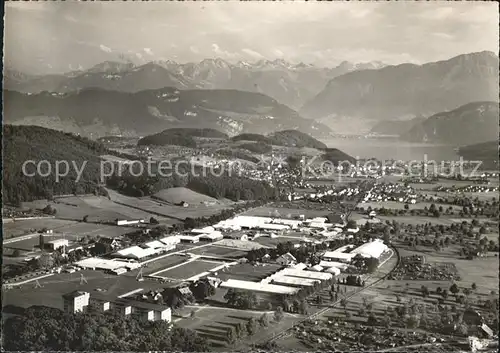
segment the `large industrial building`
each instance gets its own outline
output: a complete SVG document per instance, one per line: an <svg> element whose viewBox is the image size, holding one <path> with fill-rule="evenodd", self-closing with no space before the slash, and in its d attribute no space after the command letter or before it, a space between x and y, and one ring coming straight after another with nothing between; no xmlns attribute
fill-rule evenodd
<svg viewBox="0 0 500 353"><path fill-rule="evenodd" d="M245 280L228 279L220 284L219 287L224 288L230 288L244 290L253 291L262 293L275 294L279 294L284 295L293 294L297 292L299 288L272 284L259 282L243 281Z"/></svg>
<svg viewBox="0 0 500 353"><path fill-rule="evenodd" d="M91 296L89 292L79 291L75 291L70 293L63 295L64 307L65 312L69 313L82 312L92 303L103 311L113 310L125 316L130 315L136 315L145 320L154 321L164 321L171 322L171 309L167 306L154 303L145 302L134 300L125 297L119 298L111 297L98 293L93 293Z"/></svg>

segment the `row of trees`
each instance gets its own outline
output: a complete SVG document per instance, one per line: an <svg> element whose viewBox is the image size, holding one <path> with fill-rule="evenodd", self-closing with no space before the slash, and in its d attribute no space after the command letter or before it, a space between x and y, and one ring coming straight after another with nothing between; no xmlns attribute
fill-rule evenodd
<svg viewBox="0 0 500 353"><path fill-rule="evenodd" d="M88 311L83 313L67 314L57 309L45 307L31 307L25 311L23 316L14 316L7 319L3 328L4 348L8 351L194 351L209 351L209 343L193 331L171 326L168 322L160 321L144 321L133 315L125 317L114 312L104 312Z"/></svg>

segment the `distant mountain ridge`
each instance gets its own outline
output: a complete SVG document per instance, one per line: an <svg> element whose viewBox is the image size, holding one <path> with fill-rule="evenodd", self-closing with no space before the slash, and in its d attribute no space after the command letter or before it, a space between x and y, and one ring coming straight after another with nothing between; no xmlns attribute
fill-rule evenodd
<svg viewBox="0 0 500 353"><path fill-rule="evenodd" d="M417 124L406 133L402 135L402 139L414 142L427 142L446 143L459 145L474 144L485 142L498 139L499 133L499 102L474 102L459 107L453 110L436 114L422 122Z"/></svg>
<svg viewBox="0 0 500 353"><path fill-rule="evenodd" d="M379 122L371 129L370 134L375 135L387 135L398 136L403 134L410 130L414 126L426 120L426 117L418 117L408 120L384 120Z"/></svg>
<svg viewBox="0 0 500 353"><path fill-rule="evenodd" d="M464 146L459 148L458 153L461 156L465 159L471 161L480 161L483 163L482 168L489 168L498 170L499 164L499 141L497 140L476 144Z"/></svg>
<svg viewBox="0 0 500 353"><path fill-rule="evenodd" d="M24 94L12 91L4 91L4 118L6 122L19 125L37 125L98 138L107 135L137 136L150 134L170 128L192 127L217 129L231 136L246 132L255 133L267 133L278 130L296 129L314 136L327 136L331 131L325 126L303 118L294 110L263 94L231 90L179 90L174 87L131 93L93 89L69 93L54 93Z"/></svg>
<svg viewBox="0 0 500 353"><path fill-rule="evenodd" d="M20 80L13 70L7 72L3 88L26 93L39 93L43 91L63 93L89 88L99 88L133 93L145 90L173 87L180 89L233 89L266 94L284 104L296 109L302 106L304 102L312 98L322 90L330 79L351 71L366 69L376 69L386 65L380 62L366 63L356 63L343 62L335 68L318 67L302 63L296 64L291 64L283 60L261 60L254 63L242 62L232 64L220 59L206 59L198 63L191 63L181 64L174 61L155 61L140 65L135 65L131 62L105 61L87 70L77 71L64 74L41 76L28 76Z"/></svg>
<svg viewBox="0 0 500 353"><path fill-rule="evenodd" d="M481 52L461 55L447 60L420 65L406 64L385 67L380 69L356 71L336 77L329 81L324 90L309 102L299 111L304 117L320 119L324 122L331 122L341 119L345 119L365 121L372 120L387 120L414 117L419 115L428 116L436 113L453 109L468 102L481 101L494 101L498 99L498 71L499 63L498 58L493 52Z"/></svg>

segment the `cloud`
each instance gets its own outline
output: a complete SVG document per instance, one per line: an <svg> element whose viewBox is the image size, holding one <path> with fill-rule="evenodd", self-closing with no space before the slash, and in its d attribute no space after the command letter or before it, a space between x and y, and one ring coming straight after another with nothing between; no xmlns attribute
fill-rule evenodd
<svg viewBox="0 0 500 353"><path fill-rule="evenodd" d="M444 39L452 39L455 37L452 35L447 33L441 32L436 32L432 34L433 36Z"/></svg>
<svg viewBox="0 0 500 353"><path fill-rule="evenodd" d="M103 52L110 53L112 52L112 49L102 44L101 43L99 47Z"/></svg>
<svg viewBox="0 0 500 353"><path fill-rule="evenodd" d="M219 57L221 57L227 59L232 59L237 57L237 54L229 52L229 51L221 49L219 45L214 43L213 45L212 43L212 51Z"/></svg>
<svg viewBox="0 0 500 353"><path fill-rule="evenodd" d="M245 48L240 51L246 54L254 59L261 59L265 57L261 54L253 50L246 48Z"/></svg>
<svg viewBox="0 0 500 353"><path fill-rule="evenodd" d="M278 57L283 57L284 55L284 54L281 50L277 49L276 48L273 52L273 54L277 56Z"/></svg>
<svg viewBox="0 0 500 353"><path fill-rule="evenodd" d="M151 56L155 56L154 55L153 51L149 48L144 48L144 52L149 55Z"/></svg>
<svg viewBox="0 0 500 353"><path fill-rule="evenodd" d="M136 57L139 59L143 59L143 57L141 53L135 53Z"/></svg>
<svg viewBox="0 0 500 353"><path fill-rule="evenodd" d="M199 51L197 47L195 46L190 46L189 49L192 53L197 54L199 53Z"/></svg>

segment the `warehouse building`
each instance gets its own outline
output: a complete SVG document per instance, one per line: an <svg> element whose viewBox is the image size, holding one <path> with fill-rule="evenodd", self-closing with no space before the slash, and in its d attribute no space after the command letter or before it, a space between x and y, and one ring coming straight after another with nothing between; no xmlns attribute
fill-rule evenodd
<svg viewBox="0 0 500 353"><path fill-rule="evenodd" d="M175 246L180 243L180 238L177 236L169 236L164 238L163 238L159 240L159 241L168 246L172 246L173 245L175 249Z"/></svg>
<svg viewBox="0 0 500 353"><path fill-rule="evenodd" d="M55 239L44 244L44 246L45 248L53 251L63 247L67 247L69 245L69 241L66 239Z"/></svg>
<svg viewBox="0 0 500 353"><path fill-rule="evenodd" d="M219 287L224 288L230 288L244 290L259 292L263 293L276 294L287 295L296 293L299 288L286 286L263 283L232 279L228 279L228 280L221 283Z"/></svg>
<svg viewBox="0 0 500 353"><path fill-rule="evenodd" d="M223 239L224 236L223 235L220 231L213 231L213 232L202 234L200 234L199 239L202 241L217 241Z"/></svg>
<svg viewBox="0 0 500 353"><path fill-rule="evenodd" d="M323 260L318 264L322 267L326 269L329 268L337 268L342 271L343 270L347 269L349 266L348 264L342 262L330 261L325 261Z"/></svg>
<svg viewBox="0 0 500 353"><path fill-rule="evenodd" d="M376 240L366 243L351 251L355 255L359 254L363 256L364 257L369 257L380 258L380 257L384 252L388 250L387 244L386 246L381 239L376 239Z"/></svg>
<svg viewBox="0 0 500 353"><path fill-rule="evenodd" d="M133 246L128 248L120 250L114 253L112 256L117 257L125 258L129 259L140 260L153 256L159 253L156 249L152 248L147 248L149 247L144 248L137 246Z"/></svg>
<svg viewBox="0 0 500 353"><path fill-rule="evenodd" d="M113 260L107 259L97 258L93 257L95 258L90 258L84 259L75 263L79 267L87 269L95 270L116 271L117 269L124 268L131 270L139 268L140 264L136 262L130 261L124 261L112 259Z"/></svg>
<svg viewBox="0 0 500 353"><path fill-rule="evenodd" d="M178 237L181 243L189 243L194 244L199 242L200 240L200 235L188 235L182 234L178 236Z"/></svg>
<svg viewBox="0 0 500 353"><path fill-rule="evenodd" d="M315 272L303 270L299 270L290 268L286 268L286 269L279 271L278 273L282 275L301 278L320 280L321 281L325 281L329 280L333 278L332 274L327 273Z"/></svg>
<svg viewBox="0 0 500 353"><path fill-rule="evenodd" d="M284 276L279 275L279 276L272 277L270 281L274 284L295 287L313 287L315 284L320 282L319 280L300 278L296 277Z"/></svg>

